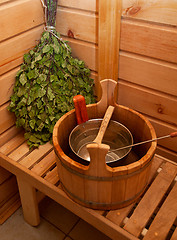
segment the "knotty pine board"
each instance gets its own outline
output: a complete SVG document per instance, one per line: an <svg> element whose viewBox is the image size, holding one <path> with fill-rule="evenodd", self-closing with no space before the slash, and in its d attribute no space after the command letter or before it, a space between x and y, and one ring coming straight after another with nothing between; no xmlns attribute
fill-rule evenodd
<svg viewBox="0 0 177 240"><path fill-rule="evenodd" d="M135 84L131 84L120 80L118 84L118 102L123 105L127 106L140 112L144 114L149 115L151 116L167 123L171 123L172 124L176 122L177 116L177 111L176 113L177 105L177 97L175 97L142 87L138 86Z"/></svg>
<svg viewBox="0 0 177 240"><path fill-rule="evenodd" d="M66 36L69 36L73 38L89 42L96 43L98 40L97 32L98 24L98 17L94 13L88 12L84 12L72 9L64 8L58 8L56 20L56 28L59 33Z"/></svg>
<svg viewBox="0 0 177 240"><path fill-rule="evenodd" d="M151 1L147 0L122 0L122 16L125 18L130 18L153 22L155 22L158 24L162 24L177 25L177 21L176 17L177 13L177 4L176 0L155 0ZM57 5L64 7L80 9L87 11L99 12L98 11L98 1L96 0L78 0L80 1L70 0L67 1L63 0L59 0Z"/></svg>
<svg viewBox="0 0 177 240"><path fill-rule="evenodd" d="M177 17L176 19L177 11L177 1L175 0L123 0L122 3L123 7L122 8L122 16L131 18L135 19L139 19L159 23L168 24L176 26L177 24Z"/></svg>

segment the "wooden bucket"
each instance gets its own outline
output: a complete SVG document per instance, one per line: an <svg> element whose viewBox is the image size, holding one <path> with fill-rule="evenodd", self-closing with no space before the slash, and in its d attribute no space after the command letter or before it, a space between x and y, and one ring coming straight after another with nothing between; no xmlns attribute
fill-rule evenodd
<svg viewBox="0 0 177 240"><path fill-rule="evenodd" d="M91 160L88 166L82 164L75 161L75 156L71 154L68 141L70 132L77 124L75 114L75 110L72 110L59 119L54 128L53 135L53 141L56 157L58 172L64 191L66 192L68 196L78 203L90 208L107 210L124 207L135 201L144 191L148 183L149 173L152 161L156 148L157 142L152 142L134 147L136 153L138 157L137 161L132 162L131 160L129 164L116 167L110 167L105 162L105 157L109 149L108 145L102 144L90 144L89 151ZM96 104L87 105L87 108L89 119L98 118L102 118L108 106L112 104L115 108L112 118L126 126L132 133L135 143L138 142L148 140L156 137L155 131L149 121L144 116L137 112L124 106L116 104L114 100L114 91L117 83L114 81L109 79L101 81L102 93L102 99ZM132 152L128 157L128 159L135 156Z"/></svg>

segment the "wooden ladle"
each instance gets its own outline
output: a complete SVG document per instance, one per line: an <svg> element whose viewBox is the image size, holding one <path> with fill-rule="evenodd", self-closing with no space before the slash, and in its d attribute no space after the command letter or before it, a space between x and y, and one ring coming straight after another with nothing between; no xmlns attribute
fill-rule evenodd
<svg viewBox="0 0 177 240"><path fill-rule="evenodd" d="M114 110L116 108L110 105L107 109L103 119L98 133L96 137L93 142L96 143L101 144L103 138L108 125L111 118Z"/></svg>

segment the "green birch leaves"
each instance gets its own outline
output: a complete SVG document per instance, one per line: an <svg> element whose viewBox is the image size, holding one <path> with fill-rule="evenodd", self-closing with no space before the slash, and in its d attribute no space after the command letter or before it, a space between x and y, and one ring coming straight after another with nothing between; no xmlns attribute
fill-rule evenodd
<svg viewBox="0 0 177 240"><path fill-rule="evenodd" d="M55 30L53 35L47 31L43 33L39 43L35 48L24 55L24 61L19 71L16 76L16 80L14 88L14 92L11 97L11 101L9 106L9 110L15 113L17 119L16 124L17 127L23 127L25 130L25 137L28 141L29 147L37 147L41 144L43 144L52 139L53 127L58 119L67 112L74 108L73 101L73 96L80 94L84 96L86 100L86 104L94 103L93 86L93 81L90 77L90 70L86 68L84 62L72 57L71 54L71 50L67 43L61 40L59 35Z"/></svg>

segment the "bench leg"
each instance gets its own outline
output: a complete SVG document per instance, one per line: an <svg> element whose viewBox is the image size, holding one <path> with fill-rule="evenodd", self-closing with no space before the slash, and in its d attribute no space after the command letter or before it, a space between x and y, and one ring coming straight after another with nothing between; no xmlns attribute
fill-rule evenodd
<svg viewBox="0 0 177 240"><path fill-rule="evenodd" d="M24 218L26 222L33 226L35 226L39 225L40 221L40 217L39 212L37 198L36 193L36 189L30 185L30 184L19 177L17 177L17 179L19 190L22 206Z"/></svg>

